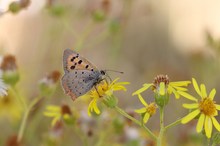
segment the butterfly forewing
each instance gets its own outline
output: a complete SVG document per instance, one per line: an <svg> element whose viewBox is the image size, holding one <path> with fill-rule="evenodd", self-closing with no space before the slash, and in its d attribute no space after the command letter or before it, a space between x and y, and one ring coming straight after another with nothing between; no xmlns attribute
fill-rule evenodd
<svg viewBox="0 0 220 146"><path fill-rule="evenodd" d="M74 70L88 70L92 71L97 70L97 68L87 60L83 57L81 56L76 52L72 50L68 49L67 48L64 52L63 57L63 65L65 73L68 72L70 72Z"/></svg>
<svg viewBox="0 0 220 146"><path fill-rule="evenodd" d="M103 74L93 65L87 60L81 56L76 52L72 50L68 49L67 48L64 52L63 57L63 65L65 74L64 75L62 79L62 85L65 92L68 95L74 100L78 97L85 94L86 93L90 90L101 80L102 80Z"/></svg>

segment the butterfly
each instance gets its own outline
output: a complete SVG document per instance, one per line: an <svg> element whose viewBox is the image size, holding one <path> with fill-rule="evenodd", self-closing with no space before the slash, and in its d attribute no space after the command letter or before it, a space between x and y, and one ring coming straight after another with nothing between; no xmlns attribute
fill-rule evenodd
<svg viewBox="0 0 220 146"><path fill-rule="evenodd" d="M96 90L96 85L100 83L101 81L106 80L106 72L103 70L99 70L91 63L88 60L81 56L77 52L70 49L65 49L63 55L63 61L64 75L62 78L62 86L64 90L65 94L69 95L73 100L73 102L76 98L85 94L89 91L94 87Z"/></svg>

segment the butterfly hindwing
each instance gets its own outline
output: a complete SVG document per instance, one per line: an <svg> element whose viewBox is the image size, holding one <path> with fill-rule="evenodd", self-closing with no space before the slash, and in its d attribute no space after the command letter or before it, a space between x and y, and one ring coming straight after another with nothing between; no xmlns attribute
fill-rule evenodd
<svg viewBox="0 0 220 146"><path fill-rule="evenodd" d="M64 89L66 94L72 96L70 97L74 100L78 97L88 92L93 87L100 75L100 72L96 71L92 72L87 70L75 70L77 71L67 73L63 76L62 81L62 85Z"/></svg>
<svg viewBox="0 0 220 146"><path fill-rule="evenodd" d="M70 72L76 70L88 70L93 71L98 69L87 60L83 57L81 56L76 52L72 50L68 49L67 48L64 52L63 57L63 65L65 73Z"/></svg>

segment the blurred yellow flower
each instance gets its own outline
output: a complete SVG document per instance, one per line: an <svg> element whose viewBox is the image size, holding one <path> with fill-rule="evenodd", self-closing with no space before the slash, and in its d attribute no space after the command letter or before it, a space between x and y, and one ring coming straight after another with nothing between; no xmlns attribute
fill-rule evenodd
<svg viewBox="0 0 220 146"><path fill-rule="evenodd" d="M47 112L46 110L44 113L44 115L48 117L52 117L53 119L51 124L53 125L51 126L55 126L55 125L58 121L65 120L63 121L67 122L71 121L72 123L72 114L71 110L68 105L65 105L65 104L61 106L49 105L46 107Z"/></svg>
<svg viewBox="0 0 220 146"><path fill-rule="evenodd" d="M103 99L102 97L108 96L109 98L112 94L113 96L113 91L123 90L126 91L126 89L124 85L126 85L130 83L128 82L116 82L120 79L118 78L117 78L109 84L108 85L107 81L103 80L99 85L97 85L96 89L91 90L88 94L84 95L87 96L88 96L93 99L92 100L89 105L88 110L88 115L91 116L91 112L93 112L93 110L96 114L100 114L101 113L97 105L97 103L99 99Z"/></svg>
<svg viewBox="0 0 220 146"><path fill-rule="evenodd" d="M141 102L145 107L144 107L140 109L135 110L135 112L143 115L143 122L146 123L147 123L147 122L151 116L155 114L156 113L156 109L157 107L155 103L153 103L147 104L141 95L142 94L138 94L139 99Z"/></svg>
<svg viewBox="0 0 220 146"><path fill-rule="evenodd" d="M11 94L11 92L9 92L8 95L2 98L0 98L0 117L6 117L10 119L12 121L16 121L20 119L21 117L22 109L19 105L16 99L17 98L14 98Z"/></svg>
<svg viewBox="0 0 220 146"><path fill-rule="evenodd" d="M207 138L210 138L212 133L212 129L213 125L219 132L220 130L220 126L218 122L215 117L216 116L218 115L218 110L220 110L220 105L215 103L213 100L216 93L216 89L212 89L208 96L207 94L205 84L201 84L200 87L198 85L195 79L193 77L192 81L194 88L197 93L201 98L199 101L198 98L194 97L191 95L187 93L181 93L181 95L195 102L196 103L188 104L183 104L183 107L188 109L192 110L187 116L183 117L181 122L184 124L187 123L196 117L199 116L199 117L196 129L197 132L200 133L204 127Z"/></svg>
<svg viewBox="0 0 220 146"><path fill-rule="evenodd" d="M173 93L177 99L180 97L179 91L184 92L188 90L185 87L189 85L192 82L188 81L183 81L171 82L169 81L169 77L166 75L159 75L157 76L156 76L153 83L145 84L143 84L143 87L134 92L132 95L138 95L140 94L151 87L152 89L155 93L159 93L161 95L165 95L166 93L171 94Z"/></svg>

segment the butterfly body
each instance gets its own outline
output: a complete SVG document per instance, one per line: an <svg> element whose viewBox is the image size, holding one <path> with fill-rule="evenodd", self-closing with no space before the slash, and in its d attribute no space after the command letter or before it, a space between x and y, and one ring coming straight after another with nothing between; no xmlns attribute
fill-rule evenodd
<svg viewBox="0 0 220 146"><path fill-rule="evenodd" d="M62 78L62 85L65 92L68 95L74 100L78 97L85 94L103 80L105 79L105 71L99 70L87 60L79 55L78 53L72 50L68 49L67 48L64 52L63 57L63 65L65 74L64 75Z"/></svg>

